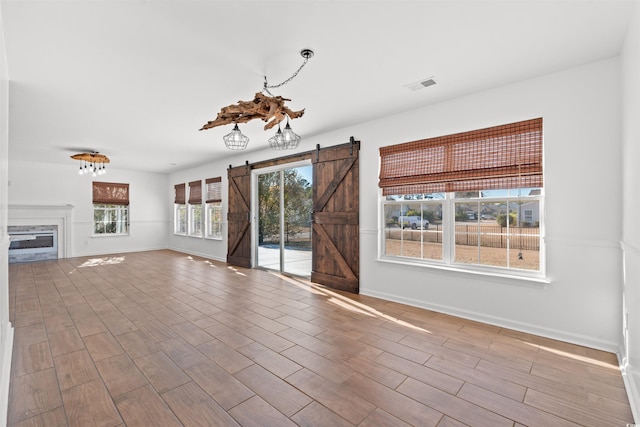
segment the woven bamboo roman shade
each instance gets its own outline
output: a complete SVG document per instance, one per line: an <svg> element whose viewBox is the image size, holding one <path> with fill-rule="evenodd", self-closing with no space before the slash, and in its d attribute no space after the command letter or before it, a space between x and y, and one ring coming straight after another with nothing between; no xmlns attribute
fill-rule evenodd
<svg viewBox="0 0 640 427"><path fill-rule="evenodd" d="M530 120L473 131L416 141L380 148L380 171L379 184L384 195L419 194L513 188L539 188L543 186L542 151L542 118Z"/></svg>
<svg viewBox="0 0 640 427"><path fill-rule="evenodd" d="M93 182L93 204L100 204L129 205L129 184L100 182Z"/></svg>
<svg viewBox="0 0 640 427"><path fill-rule="evenodd" d="M177 184L174 186L175 192L175 198L174 203L177 204L185 204L186 202L186 186L183 182L182 184Z"/></svg>
<svg viewBox="0 0 640 427"><path fill-rule="evenodd" d="M189 195L188 204L202 204L202 180L195 181L189 182Z"/></svg>
<svg viewBox="0 0 640 427"><path fill-rule="evenodd" d="M221 192L222 188L222 177L216 177L214 178L209 178L205 180L206 186L206 203L222 202Z"/></svg>

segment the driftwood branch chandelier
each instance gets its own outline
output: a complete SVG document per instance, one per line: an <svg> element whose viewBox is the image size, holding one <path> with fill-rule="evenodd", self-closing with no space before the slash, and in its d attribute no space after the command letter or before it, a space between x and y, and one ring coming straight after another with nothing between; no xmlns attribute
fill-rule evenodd
<svg viewBox="0 0 640 427"><path fill-rule="evenodd" d="M269 85L266 76L264 76L264 83L262 91L256 93L252 101L239 101L235 104L223 107L217 115L215 120L208 122L199 130L203 130L234 123L233 131L223 137L226 147L233 150L245 150L250 139L241 133L237 123L245 123L255 119L260 119L266 122L263 129L268 130L278 125L278 129L275 135L269 139L270 147L277 150L297 148L301 137L294 133L289 124L289 120L301 117L304 113L304 109L297 111L293 111L285 105L285 101L292 100L279 96L275 96L268 90L283 86L294 79L314 54L311 49L303 49L300 53L304 60L302 64L288 79L277 85ZM287 121L284 131L280 128L280 124L286 117Z"/></svg>
<svg viewBox="0 0 640 427"><path fill-rule="evenodd" d="M110 163L110 159L106 156L94 151L89 153L85 152L84 153L80 153L70 156L72 159L81 161L82 162L79 169L79 175L91 174L93 176L101 175L106 174L106 164Z"/></svg>

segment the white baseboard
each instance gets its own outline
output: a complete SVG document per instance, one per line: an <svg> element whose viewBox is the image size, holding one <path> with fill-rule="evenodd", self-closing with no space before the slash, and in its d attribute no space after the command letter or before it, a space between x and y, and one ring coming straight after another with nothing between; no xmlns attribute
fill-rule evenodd
<svg viewBox="0 0 640 427"><path fill-rule="evenodd" d="M7 425L9 392L11 366L14 330L10 323L6 322L7 330L3 331L2 336L6 337L5 343L2 343L3 347L0 351L2 351L2 364L0 374L0 425Z"/></svg>
<svg viewBox="0 0 640 427"><path fill-rule="evenodd" d="M541 327L537 325L514 321L510 319L498 317L441 305L431 303L424 301L405 298L382 292L372 291L360 288L360 293L366 295L400 303L462 318L470 320L493 325L535 335L605 351L617 354L619 350L619 343L600 340L578 334L574 334L559 330L549 328Z"/></svg>
<svg viewBox="0 0 640 427"><path fill-rule="evenodd" d="M625 362L622 356L622 349L618 354L618 360L621 367L622 376L629 401L633 416L635 422L640 422L640 395L639 391L640 381L640 373L628 365L625 366Z"/></svg>

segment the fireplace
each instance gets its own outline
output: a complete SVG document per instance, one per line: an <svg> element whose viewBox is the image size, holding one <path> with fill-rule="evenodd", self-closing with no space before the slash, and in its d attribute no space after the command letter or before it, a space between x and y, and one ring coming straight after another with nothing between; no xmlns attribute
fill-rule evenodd
<svg viewBox="0 0 640 427"><path fill-rule="evenodd" d="M9 262L25 262L52 259L62 259L72 256L72 217L73 205L8 205L8 233L12 242L9 251ZM45 242L47 247L42 247Z"/></svg>
<svg viewBox="0 0 640 427"><path fill-rule="evenodd" d="M41 226L8 226L8 234L10 238L9 255L9 263L40 261L45 260L58 259L58 250L57 225L43 225Z"/></svg>

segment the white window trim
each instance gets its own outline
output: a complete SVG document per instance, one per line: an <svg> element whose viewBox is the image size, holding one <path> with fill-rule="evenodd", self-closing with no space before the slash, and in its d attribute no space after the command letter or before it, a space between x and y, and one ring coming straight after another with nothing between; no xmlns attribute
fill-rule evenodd
<svg viewBox="0 0 640 427"><path fill-rule="evenodd" d="M505 267L498 267L483 265L457 263L453 262L454 250L451 246L454 239L455 222L453 208L456 202L460 203L478 201L489 203L493 201L516 200L513 196L457 199L453 198L451 193L446 193L442 200L443 218L449 218L448 222L443 220L442 261L390 255L385 255L385 205L390 204L428 203L428 200L388 202L379 188L379 225L378 254L377 261L401 265L428 268L444 271L506 279L511 280L515 279L538 284L546 284L550 283L546 276L546 260L544 222L544 188L538 196L525 196L526 200L539 200L540 221L539 225L540 241L540 271L535 271Z"/></svg>
<svg viewBox="0 0 640 427"><path fill-rule="evenodd" d="M191 204L187 203L187 236L195 238L203 238L204 234L203 229L203 222L202 211L203 209L202 204ZM196 207L200 207L200 233L196 235L193 231L192 213L192 208Z"/></svg>
<svg viewBox="0 0 640 427"><path fill-rule="evenodd" d="M188 223L188 209L185 213L185 232L183 233L177 231L178 227L177 228L179 217L177 214L178 213L178 209L180 206L184 206L186 210L188 205L184 204L175 204L174 202L174 209L173 213L174 217L173 226L173 234L176 235L181 236L185 236L187 235Z"/></svg>
<svg viewBox="0 0 640 427"><path fill-rule="evenodd" d="M205 203L205 223L204 238L211 240L223 240L223 223L222 217L223 209L222 202L215 202L211 203ZM219 224L220 228L220 236L214 236L210 234L209 228L211 223L210 218L210 211L209 207L212 205L219 205L221 219Z"/></svg>
<svg viewBox="0 0 640 427"><path fill-rule="evenodd" d="M461 276L480 278L484 277L492 281L496 281L507 284L533 285L534 287L545 286L551 283L550 279L543 275L529 275L509 274L509 271L481 271L481 269L475 269L459 268L452 266L439 265L422 262L416 259L417 262L406 261L400 257L389 257L379 256L376 261L389 264L399 265L407 268L424 269L431 269L435 271L441 271L445 273L457 274Z"/></svg>
<svg viewBox="0 0 640 427"><path fill-rule="evenodd" d="M127 214L127 221L126 225L127 227L127 232L123 233L95 233L95 220L92 221L92 233L91 237L94 238L112 237L116 237L129 236L130 234L130 205L120 205L122 206L126 206ZM109 205L109 203L93 203L92 208L92 214L95 214L95 205Z"/></svg>

